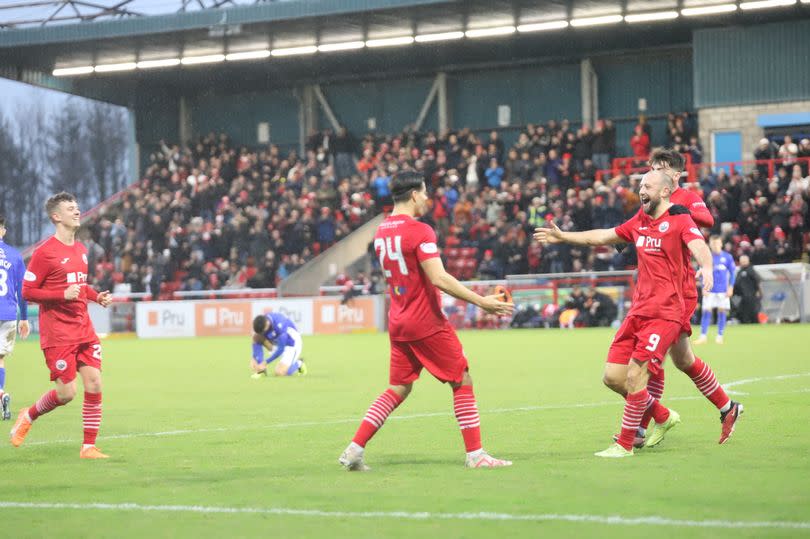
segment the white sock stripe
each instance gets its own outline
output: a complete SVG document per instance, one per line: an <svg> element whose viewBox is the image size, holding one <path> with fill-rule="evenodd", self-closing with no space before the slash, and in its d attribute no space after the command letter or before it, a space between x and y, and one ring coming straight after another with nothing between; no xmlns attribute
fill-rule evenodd
<svg viewBox="0 0 810 539"><path fill-rule="evenodd" d="M466 412L473 411L477 412L477 406L473 405L469 405L471 406L458 406L454 407L454 411L457 413L462 413Z"/></svg>
<svg viewBox="0 0 810 539"><path fill-rule="evenodd" d="M386 415L390 414L393 410L394 408L392 407L382 406L375 404L369 408L369 411L372 411Z"/></svg>
<svg viewBox="0 0 810 539"><path fill-rule="evenodd" d="M365 420L370 422L379 428L384 422L385 421L385 417L371 414L367 414L364 418Z"/></svg>
<svg viewBox="0 0 810 539"><path fill-rule="evenodd" d="M715 379L711 379L704 383L700 384L696 384L697 387L702 391L703 391L708 388L709 388L719 384L718 383Z"/></svg>
<svg viewBox="0 0 810 539"><path fill-rule="evenodd" d="M705 362L703 366L697 375L693 378L693 380L701 377L706 375L708 369L709 372L710 370Z"/></svg>
<svg viewBox="0 0 810 539"><path fill-rule="evenodd" d="M719 385L717 381L716 380L712 380L697 386L701 392L705 392L706 389Z"/></svg>
<svg viewBox="0 0 810 539"><path fill-rule="evenodd" d="M701 377L693 379L693 382L697 385L699 385L707 382L708 381L715 381L716 379L712 372L707 375L702 377Z"/></svg>

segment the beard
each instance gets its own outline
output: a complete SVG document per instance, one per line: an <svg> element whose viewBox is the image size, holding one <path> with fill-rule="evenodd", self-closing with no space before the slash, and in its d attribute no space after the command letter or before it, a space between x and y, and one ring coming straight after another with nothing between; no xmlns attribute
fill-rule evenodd
<svg viewBox="0 0 810 539"><path fill-rule="evenodd" d="M651 199L648 203L644 210L644 212L648 215L653 215L655 212L657 208L660 203L660 200L653 200Z"/></svg>

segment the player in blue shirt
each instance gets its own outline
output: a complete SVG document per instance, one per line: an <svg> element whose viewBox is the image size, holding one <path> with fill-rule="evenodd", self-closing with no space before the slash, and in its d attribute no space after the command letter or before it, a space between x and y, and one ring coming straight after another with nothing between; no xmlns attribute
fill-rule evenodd
<svg viewBox="0 0 810 539"><path fill-rule="evenodd" d="M699 344L707 342L708 330L712 320L712 312L716 307L717 311L718 334L715 341L722 345L724 332L727 320L727 314L730 308L730 299L733 293L736 269L732 255L722 249L722 240L720 236L714 235L709 238L709 245L712 252L714 267L713 273L714 283L710 293L703 295L702 306L701 336L694 343Z"/></svg>
<svg viewBox="0 0 810 539"><path fill-rule="evenodd" d="M254 329L251 366L254 372L251 378L258 379L267 374L267 368L273 361L278 360L274 370L276 376L306 375L307 371L305 364L301 358L302 344L301 336L293 322L285 316L279 313L272 312L254 317L253 324ZM264 356L264 347L272 351L270 356L266 360Z"/></svg>
<svg viewBox="0 0 810 539"><path fill-rule="evenodd" d="M27 317L27 303L22 296L22 285L25 272L25 267L20 253L14 248L8 245L3 241L6 231L4 216L0 216L0 420L7 420L11 419L10 400L10 395L4 391L5 381L5 357L11 354L14 348L17 330L23 340L31 333Z"/></svg>

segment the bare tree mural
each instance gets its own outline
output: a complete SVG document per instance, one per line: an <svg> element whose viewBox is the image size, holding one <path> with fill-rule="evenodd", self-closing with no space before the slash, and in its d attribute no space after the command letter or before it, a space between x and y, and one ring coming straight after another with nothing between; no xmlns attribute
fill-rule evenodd
<svg viewBox="0 0 810 539"><path fill-rule="evenodd" d="M135 179L129 177L129 164L131 157L129 115L125 108L7 80L0 78L0 92L4 97L0 102L0 211L6 215L9 229L7 241L22 247L34 243L49 233L49 224L43 210L43 204L48 195L59 190L67 190L76 194L83 209L89 209L129 185Z"/></svg>

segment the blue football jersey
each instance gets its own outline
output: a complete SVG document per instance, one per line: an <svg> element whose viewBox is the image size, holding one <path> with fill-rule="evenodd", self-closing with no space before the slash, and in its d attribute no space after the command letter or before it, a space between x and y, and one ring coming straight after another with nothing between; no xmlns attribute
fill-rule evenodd
<svg viewBox="0 0 810 539"><path fill-rule="evenodd" d="M17 250L0 240L0 321L18 321L18 310L20 320L27 320L27 303L22 296L22 287L25 269L22 257Z"/></svg>
<svg viewBox="0 0 810 539"><path fill-rule="evenodd" d="M734 286L736 267L732 255L727 252L723 251L716 254L712 253L713 261L713 276L714 282L711 292L716 293L725 293Z"/></svg>

